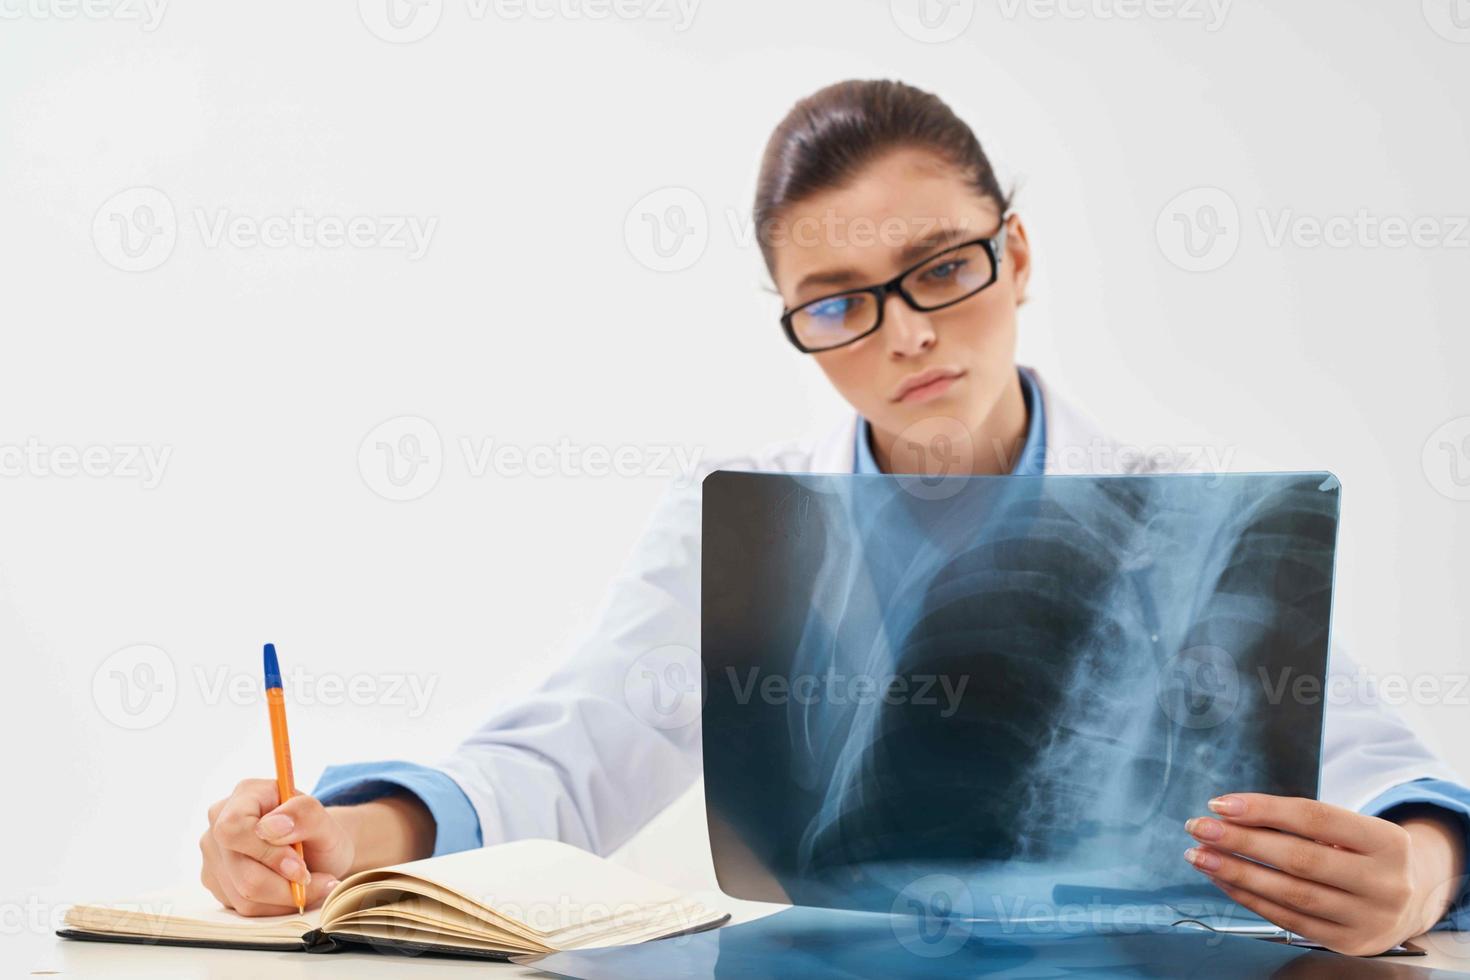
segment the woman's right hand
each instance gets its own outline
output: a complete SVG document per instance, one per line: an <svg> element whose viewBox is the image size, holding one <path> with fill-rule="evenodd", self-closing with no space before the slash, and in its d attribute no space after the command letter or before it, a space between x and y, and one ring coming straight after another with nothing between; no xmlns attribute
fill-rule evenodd
<svg viewBox="0 0 1470 980"><path fill-rule="evenodd" d="M253 779L240 782L229 797L214 804L209 811L209 826L199 842L203 860L201 881L224 906L249 917L297 913L289 885L293 881L305 884L308 908L319 903L353 867L355 848L353 838L334 813L311 796L297 795L281 806L275 780ZM304 846L305 866L291 845L300 842Z"/></svg>

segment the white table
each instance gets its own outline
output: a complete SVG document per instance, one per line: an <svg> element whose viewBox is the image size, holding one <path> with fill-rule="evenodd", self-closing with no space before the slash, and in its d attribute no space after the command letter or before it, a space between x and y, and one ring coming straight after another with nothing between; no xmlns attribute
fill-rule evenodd
<svg viewBox="0 0 1470 980"><path fill-rule="evenodd" d="M54 939L31 968L31 976L53 974L63 977L156 980L260 980L320 980L325 977L374 978L484 976L503 978L539 976L535 969L509 964L442 958L422 959L365 952L338 953L325 955L135 946ZM1414 967L1432 967L1470 974L1470 933L1436 933L1418 940L1430 950L1429 956L1396 959L1391 962ZM753 903L735 903L748 908L731 909L734 921L746 921L777 908ZM731 899L701 896L706 901L730 908Z"/></svg>
<svg viewBox="0 0 1470 980"><path fill-rule="evenodd" d="M545 976L532 968L484 960L391 955L363 951L318 954L137 945L68 940L53 936L44 944L41 953L30 962L29 975L128 980L172 980L176 978L215 980L316 980L326 977L371 978L485 976L505 978ZM690 894L711 907L730 912L732 923L746 922L781 910L787 906L737 900L716 892L697 890Z"/></svg>

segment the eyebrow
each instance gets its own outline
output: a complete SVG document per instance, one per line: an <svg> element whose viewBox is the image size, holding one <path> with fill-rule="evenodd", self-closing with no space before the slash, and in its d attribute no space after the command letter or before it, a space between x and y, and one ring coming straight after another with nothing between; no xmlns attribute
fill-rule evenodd
<svg viewBox="0 0 1470 980"><path fill-rule="evenodd" d="M972 238L974 229L958 226L913 241L902 247L896 254L898 268L906 269L930 253L940 251L949 246ZM857 271L850 268L842 268L811 273L800 280L794 290L799 293L811 286L820 285L839 287L852 285L863 278Z"/></svg>

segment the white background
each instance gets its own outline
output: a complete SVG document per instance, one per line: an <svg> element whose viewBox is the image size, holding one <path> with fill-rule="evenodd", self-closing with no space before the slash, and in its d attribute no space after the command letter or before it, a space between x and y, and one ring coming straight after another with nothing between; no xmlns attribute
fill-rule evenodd
<svg viewBox="0 0 1470 980"><path fill-rule="evenodd" d="M168 451L161 481L122 472L68 476L29 461L0 478L0 655L4 668L3 936L40 945L55 905L193 880L206 804L272 765L263 705L254 690L263 640L312 680L290 694L298 783L308 787L331 761L441 757L497 699L515 696L555 663L590 612L672 470L659 446L716 457L823 427L843 408L814 366L785 346L746 217L764 138L795 98L840 77L894 76L940 93L974 126L1018 196L1036 251L1036 279L1022 318L1022 357L1120 436L1145 445L1206 446L1236 467L1332 468L1346 485L1335 632L1372 671L1442 681L1441 696L1406 708L1461 770L1470 766L1464 679L1470 581L1470 365L1466 91L1470 88L1470 28L1466 0L1179 3L1156 0L1140 18L1128 0L929 2L817 2L706 0L693 6L623 0L634 19L530 0L530 7L430 0L396 30L383 0L348 3L166 4L159 20L139 3L0 0L0 447ZM302 240L277 247L211 238L220 218L258 227L293 214L389 227L395 215L432 228L425 251ZM632 476L475 474L461 444L632 449L645 472ZM425 419L442 439L439 482L416 500L391 500L370 431L401 415ZM1362 211L1369 221L1428 219L1428 241L1395 248L1356 228L1341 248L1272 236L1284 217L1295 229ZM176 239L128 258L116 226L163 195ZM152 645L155 725L133 731L140 694L135 645ZM653 252L648 221L679 225L694 232L668 260ZM1184 249L1188 222L1225 231L1198 259ZM388 687L406 675L433 687L426 706ZM354 677L379 686L347 702L328 685Z"/></svg>

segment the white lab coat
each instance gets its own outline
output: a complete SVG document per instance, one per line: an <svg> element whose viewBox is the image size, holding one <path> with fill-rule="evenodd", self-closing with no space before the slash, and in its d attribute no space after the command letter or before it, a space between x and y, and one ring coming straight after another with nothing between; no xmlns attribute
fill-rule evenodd
<svg viewBox="0 0 1470 980"><path fill-rule="evenodd" d="M439 767L460 786L477 812L484 844L530 837L556 838L606 855L690 786L701 771L701 734L696 712L651 713L638 696L649 666L665 671L670 656L685 650L685 674L696 683L700 636L701 490L697 483L672 489L656 510L629 560L610 588L588 632L565 664L532 695L495 713ZM1458 779L1387 706L1355 695L1351 701L1330 700L1326 706L1320 799L1356 810L1392 786L1421 777ZM1057 396L1038 375L1044 406L1048 473L1164 472L1185 469L1179 461L1145 457L1105 436L1089 418ZM755 458L726 461L722 468L782 472L849 473L853 472L856 414L816 442L778 444ZM1353 677L1356 669L1334 642L1329 672L1341 680Z"/></svg>

